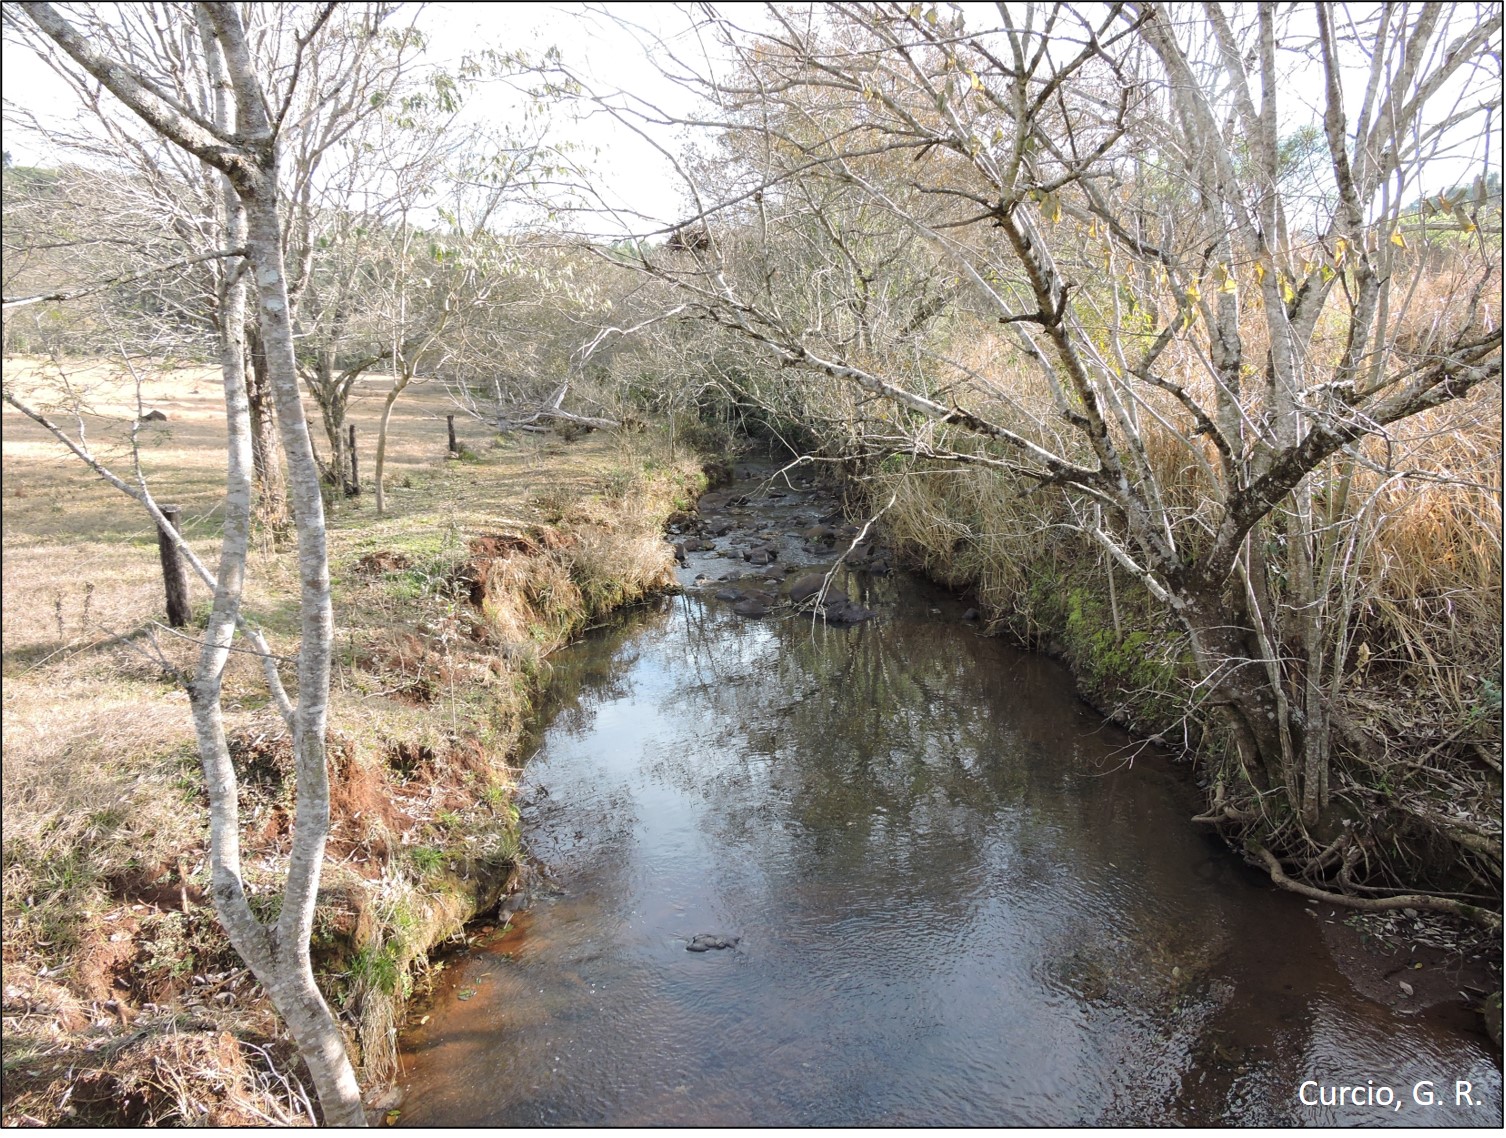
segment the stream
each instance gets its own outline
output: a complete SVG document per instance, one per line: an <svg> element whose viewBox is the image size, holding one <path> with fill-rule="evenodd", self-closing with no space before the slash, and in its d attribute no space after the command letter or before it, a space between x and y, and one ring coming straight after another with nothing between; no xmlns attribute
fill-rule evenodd
<svg viewBox="0 0 1506 1138"><path fill-rule="evenodd" d="M1339 963L1347 914L1279 891L1189 821L1200 803L1187 766L1113 728L1079 699L1060 665L980 634L960 600L889 568L880 547L861 549L833 574L826 622L788 604L789 586L833 565L853 534L813 487L748 479L703 500L699 535L687 532L683 595L667 598L557 654L536 750L526 764L523 814L531 856L544 866L524 910L445 969L427 1016L403 1036L400 1125L1500 1125L1503 1080L1487 1039L1459 997L1409 1008L1357 984Z"/></svg>

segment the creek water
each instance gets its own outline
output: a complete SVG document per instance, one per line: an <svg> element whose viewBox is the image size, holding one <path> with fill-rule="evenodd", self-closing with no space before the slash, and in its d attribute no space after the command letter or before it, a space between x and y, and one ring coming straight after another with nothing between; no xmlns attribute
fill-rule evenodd
<svg viewBox="0 0 1506 1138"><path fill-rule="evenodd" d="M1486 1039L1461 1016L1403 1010L1365 997L1337 965L1324 927L1345 915L1280 892L1188 822L1198 803L1186 768L1133 741L1079 701L1060 666L976 633L956 600L912 579L852 577L848 588L879 615L853 627L829 627L787 609L750 621L702 592L669 598L557 655L540 739L525 772L528 845L548 872L508 931L449 965L426 1021L404 1036L401 1125L748 1125L1297 1124L1500 1125L1502 1080ZM809 519L812 503L796 489L751 520L781 533ZM742 566L722 551L690 555L685 580ZM1363 1088L1362 1105L1324 1106L1336 1086ZM737 940L730 949L686 951L699 933ZM780 538L783 564L801 555L793 538Z"/></svg>

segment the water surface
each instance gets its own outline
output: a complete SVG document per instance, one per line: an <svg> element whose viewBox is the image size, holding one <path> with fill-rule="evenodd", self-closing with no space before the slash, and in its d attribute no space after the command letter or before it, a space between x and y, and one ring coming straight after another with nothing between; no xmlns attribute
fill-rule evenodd
<svg viewBox="0 0 1506 1138"><path fill-rule="evenodd" d="M890 580L868 594L879 620L840 630L791 615L748 621L696 596L678 597L557 656L550 723L527 769L531 847L553 883L491 948L454 965L428 1021L406 1038L403 1125L674 1124L679 1125L1500 1124L1502 1081L1483 1036L1426 1015L1407 1015L1363 998L1334 965L1321 930L1331 911L1279 892L1187 822L1198 806L1185 769L1133 743L1074 697L1068 676L1050 660L1017 652L958 621L959 604L919 584ZM1403 1109L1303 1106L1298 1092L1305 1081L1393 1087ZM689 953L686 942L700 932L740 938L733 950ZM1412 1087L1432 1081L1441 1105L1414 1105ZM1453 1102L1457 1079L1469 1080L1476 1107Z"/></svg>

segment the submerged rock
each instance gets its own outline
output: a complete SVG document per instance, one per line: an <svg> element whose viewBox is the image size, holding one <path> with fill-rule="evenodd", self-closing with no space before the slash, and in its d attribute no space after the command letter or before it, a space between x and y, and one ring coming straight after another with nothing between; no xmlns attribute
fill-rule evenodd
<svg viewBox="0 0 1506 1138"><path fill-rule="evenodd" d="M813 572L802 575L792 582L789 589L790 599L797 604L819 593L825 580L825 574L821 572Z"/></svg>
<svg viewBox="0 0 1506 1138"><path fill-rule="evenodd" d="M704 952L715 949L722 949L735 948L741 937L728 937L716 934L703 933L695 936L687 943L686 950L692 952Z"/></svg>
<svg viewBox="0 0 1506 1138"><path fill-rule="evenodd" d="M854 603L844 596L839 599L829 599L821 608L821 615L828 624L845 625L860 623L876 616L877 612Z"/></svg>
<svg viewBox="0 0 1506 1138"><path fill-rule="evenodd" d="M826 592L814 611L828 624L845 625L860 623L876 616L876 612L853 602L845 590L833 584ZM788 594L791 601L797 604L818 597L825 580L825 572L819 571L805 574L790 583Z"/></svg>
<svg viewBox="0 0 1506 1138"><path fill-rule="evenodd" d="M1487 996L1481 1004L1480 1013L1484 1021L1486 1033L1494 1044L1498 1055L1502 1049L1502 1032L1503 1008L1502 993L1498 991Z"/></svg>

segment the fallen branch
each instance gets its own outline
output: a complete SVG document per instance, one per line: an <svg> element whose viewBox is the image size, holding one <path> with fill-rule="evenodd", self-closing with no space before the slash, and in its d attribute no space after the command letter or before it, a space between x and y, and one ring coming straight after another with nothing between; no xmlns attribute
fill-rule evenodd
<svg viewBox="0 0 1506 1138"><path fill-rule="evenodd" d="M496 427L500 431L528 429L544 420L557 420L591 429L608 429L620 427L621 423L613 419L580 415L564 411L563 402L571 386L568 381L559 386L548 399L529 414L521 416L510 416L499 410Z"/></svg>
<svg viewBox="0 0 1506 1138"><path fill-rule="evenodd" d="M556 420L596 429L608 429L620 427L621 423L617 420L606 418L579 415L551 407L545 407L523 417L498 417L497 424L498 431L521 430L546 431L552 428L539 425L541 421Z"/></svg>

